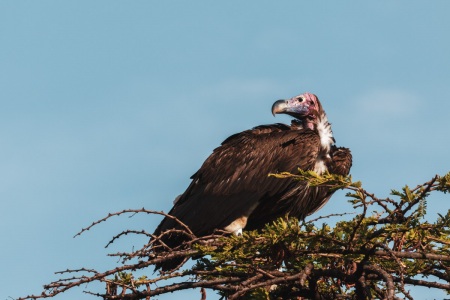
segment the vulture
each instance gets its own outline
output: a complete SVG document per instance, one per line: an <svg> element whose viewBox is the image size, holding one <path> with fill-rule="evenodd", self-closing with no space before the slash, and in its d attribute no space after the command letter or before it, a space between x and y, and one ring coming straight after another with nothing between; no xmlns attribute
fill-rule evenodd
<svg viewBox="0 0 450 300"><path fill-rule="evenodd" d="M263 125L232 135L223 141L206 160L197 172L191 177L192 181L184 193L177 197L172 208L168 214L175 217L189 227L197 237L209 235L218 230L239 234L246 230L261 229L264 225L281 217L287 216L302 219L320 209L329 199L333 192L326 187L310 187L304 182L288 179L281 179L269 176L270 173L286 172L297 173L299 168L303 170L312 170L319 174L326 172L348 176L352 163L352 157L349 149L335 146L335 140L332 133L331 126L317 96L310 93L304 93L289 99L276 101L272 107L272 114L287 114L294 118L290 125L278 123L269 125ZM187 237L176 230L162 236L161 241L170 248L178 247ZM155 237L170 229L181 229L181 225L172 218L165 217L154 232ZM184 259L175 259L156 265L156 269L171 270L179 266Z"/></svg>

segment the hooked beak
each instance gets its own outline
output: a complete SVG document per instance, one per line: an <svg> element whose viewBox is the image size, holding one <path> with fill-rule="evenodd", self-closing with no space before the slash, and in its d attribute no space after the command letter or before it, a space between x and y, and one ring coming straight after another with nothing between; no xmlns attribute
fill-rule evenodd
<svg viewBox="0 0 450 300"><path fill-rule="evenodd" d="M287 114L296 118L302 118L306 116L310 111L310 107L302 97L295 97L290 99L284 100L286 99L279 100L274 103L272 107L272 113L275 117L275 114Z"/></svg>
<svg viewBox="0 0 450 300"><path fill-rule="evenodd" d="M275 102L272 107L272 113L274 117L275 115L276 114L285 113L288 107L287 100L282 99Z"/></svg>

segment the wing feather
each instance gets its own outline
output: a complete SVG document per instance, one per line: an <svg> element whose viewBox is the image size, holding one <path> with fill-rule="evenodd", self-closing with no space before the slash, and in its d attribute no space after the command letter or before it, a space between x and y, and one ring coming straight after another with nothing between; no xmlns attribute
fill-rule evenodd
<svg viewBox="0 0 450 300"><path fill-rule="evenodd" d="M298 168L308 170L312 169L319 153L320 139L316 133L308 129L302 130L290 130L288 126L281 124L277 124L270 126L261 126L232 136L225 140L220 147L216 148L199 169L192 177L192 182L185 192L176 203L169 213L184 222L196 235L204 235L212 233L216 229L222 229L238 218L250 215L255 208L262 203L267 203L271 200L282 199L289 187L297 183L287 180L281 180L268 176L268 174L285 171L296 172ZM176 226L173 220L165 218L157 230L157 234L165 230Z"/></svg>

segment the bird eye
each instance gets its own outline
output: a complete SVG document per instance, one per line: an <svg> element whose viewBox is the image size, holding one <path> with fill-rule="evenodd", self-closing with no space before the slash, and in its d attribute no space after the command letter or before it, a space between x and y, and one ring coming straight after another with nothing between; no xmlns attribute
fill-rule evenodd
<svg viewBox="0 0 450 300"><path fill-rule="evenodd" d="M299 102L303 102L304 99L302 97L298 97L297 100Z"/></svg>

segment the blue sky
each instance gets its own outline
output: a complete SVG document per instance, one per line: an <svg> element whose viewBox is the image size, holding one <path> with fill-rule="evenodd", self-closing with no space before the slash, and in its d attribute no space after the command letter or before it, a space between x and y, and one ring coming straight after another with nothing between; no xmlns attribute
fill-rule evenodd
<svg viewBox="0 0 450 300"><path fill-rule="evenodd" d="M106 257L106 253L128 250L140 241L129 237L111 249L103 248L112 236L126 228L153 230L160 219L144 217L115 219L73 239L78 230L110 212L139 207L168 211L174 198L187 187L190 177L216 146L229 135L262 124L290 121L288 117L270 115L270 107L274 101L308 91L318 94L332 124L338 145L350 147L354 155L353 178L363 181L365 188L384 197L393 188L424 182L434 175L450 171L449 147L450 109L450 1L309 2L305 1L227 1L222 3L206 1L12 1L0 0L0 229L2 267L0 271L0 300L41 292L42 285L58 278L53 271L85 266L103 270L117 266L114 259ZM349 211L351 207L340 192L331 200L320 214ZM435 213L450 208L448 196L435 196L428 204L431 220ZM442 298L443 294L434 290L418 289L417 298ZM198 290L171 296L167 299L197 298ZM79 298L82 288L58 299Z"/></svg>

